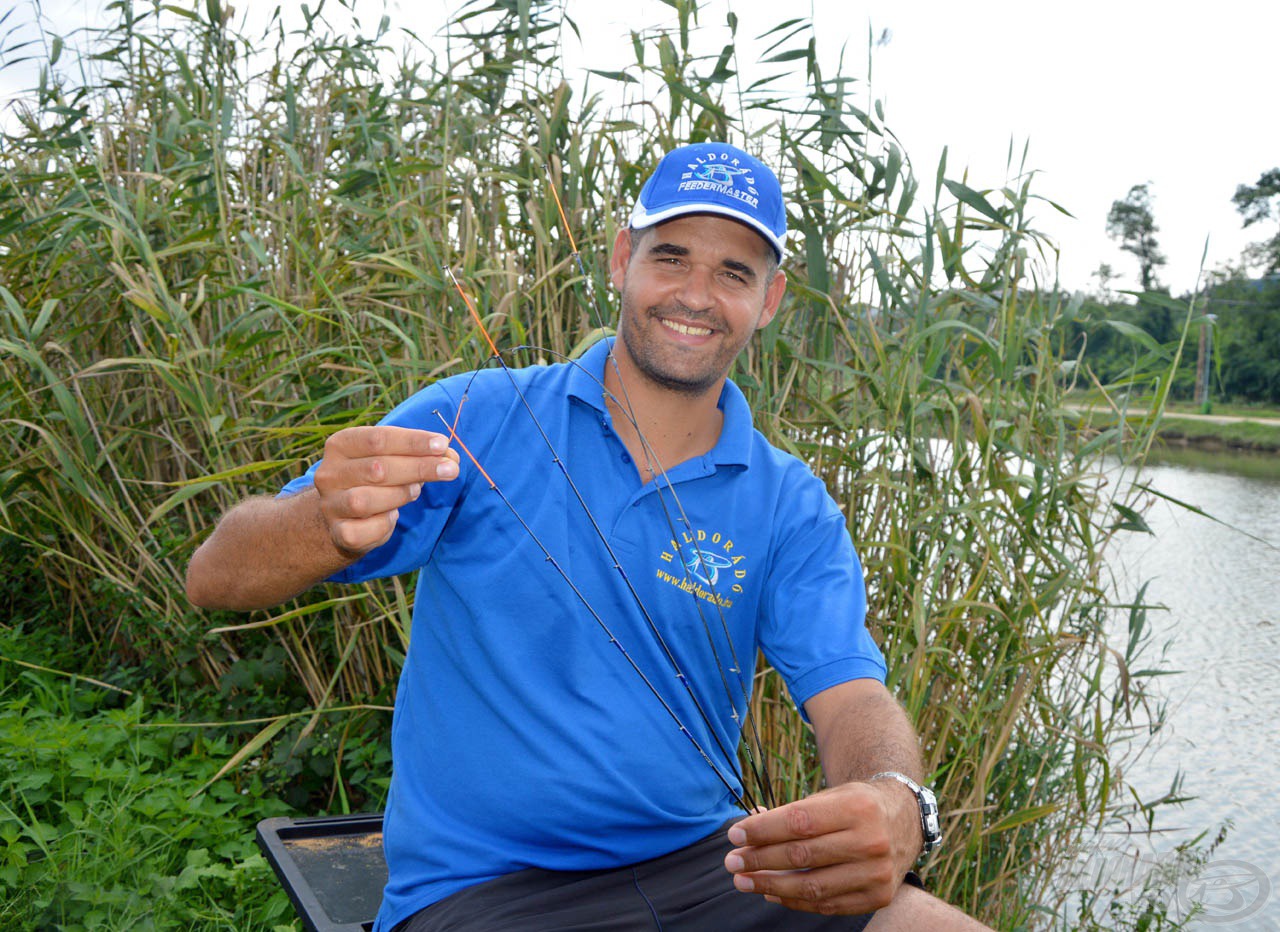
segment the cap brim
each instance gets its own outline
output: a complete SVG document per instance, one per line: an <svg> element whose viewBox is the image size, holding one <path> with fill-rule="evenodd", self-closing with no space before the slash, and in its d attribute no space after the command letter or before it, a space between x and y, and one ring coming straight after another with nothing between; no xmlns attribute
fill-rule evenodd
<svg viewBox="0 0 1280 932"><path fill-rule="evenodd" d="M784 251L784 239L777 236L756 218L719 203L687 203L687 202L651 212L644 209L643 205L637 203L631 215L630 224L634 229L644 229L683 216L694 214L713 214L733 219L750 227L762 236L773 249L778 260L782 259Z"/></svg>

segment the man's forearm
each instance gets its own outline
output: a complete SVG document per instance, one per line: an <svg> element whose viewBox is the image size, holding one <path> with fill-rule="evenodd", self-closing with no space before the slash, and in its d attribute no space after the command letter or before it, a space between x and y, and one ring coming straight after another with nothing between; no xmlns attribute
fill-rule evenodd
<svg viewBox="0 0 1280 932"><path fill-rule="evenodd" d="M352 562L354 556L341 553L333 543L320 510L318 494L312 489L284 498L254 497L232 508L193 556L187 572L186 589L189 600L199 607L245 610L275 606L301 593Z"/></svg>
<svg viewBox="0 0 1280 932"><path fill-rule="evenodd" d="M902 707L883 685L873 680L857 680L842 684L811 699L805 708L814 725L821 759L829 787L868 780L880 772L897 772L923 782L923 767L917 735ZM894 826L902 856L909 862L917 855L924 840L917 802L912 792L903 784L887 779L874 784L891 806L890 823Z"/></svg>
<svg viewBox="0 0 1280 932"><path fill-rule="evenodd" d="M877 773L888 771L902 772L918 781L922 779L922 764L917 736L902 707L882 685L872 680L857 680L837 687L814 698L805 708L817 730L818 746L827 783L832 786L855 780L866 780Z"/></svg>

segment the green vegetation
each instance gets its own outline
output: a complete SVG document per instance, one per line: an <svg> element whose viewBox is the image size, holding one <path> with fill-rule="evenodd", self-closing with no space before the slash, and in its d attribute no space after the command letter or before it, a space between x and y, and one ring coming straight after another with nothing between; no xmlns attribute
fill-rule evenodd
<svg viewBox="0 0 1280 932"><path fill-rule="evenodd" d="M1280 406L1270 406L1254 404L1212 402L1208 412L1203 411L1201 407L1189 401L1169 400L1164 408L1169 417L1191 414L1199 415L1207 413L1214 416L1266 421L1271 420L1280 420Z"/></svg>
<svg viewBox="0 0 1280 932"><path fill-rule="evenodd" d="M288 807L264 794L252 779L241 792L231 780L215 781L207 792L192 796L191 791L213 778L233 748L227 739L202 740L191 728L150 713L141 698L119 708L105 708L101 693L25 672L7 683L0 697L0 765L6 775L0 800L2 855L0 859L0 922L11 928L54 929L269 929L290 919L293 910L244 828L255 819L288 813Z"/></svg>
<svg viewBox="0 0 1280 932"><path fill-rule="evenodd" d="M1223 423L1185 418L1175 416L1166 416L1161 424L1159 434L1161 440L1167 443L1182 442L1204 447L1213 446L1237 449L1273 452L1280 451L1280 423L1261 423L1250 421Z"/></svg>
<svg viewBox="0 0 1280 932"><path fill-rule="evenodd" d="M1194 446L1206 449L1227 449L1265 453L1280 451L1280 408L1247 404L1212 404L1207 413L1201 406L1188 401L1167 400L1157 424L1156 434L1161 446ZM1072 403L1076 408L1087 411L1090 418L1097 418L1101 411L1110 410L1145 424L1154 419L1154 400L1148 396L1128 400L1126 410L1113 399L1091 398L1082 393L1072 395Z"/></svg>
<svg viewBox="0 0 1280 932"><path fill-rule="evenodd" d="M1243 218L1243 225L1247 228L1261 222L1280 221L1280 168L1273 168L1262 173L1253 185L1240 184L1231 200ZM1280 231L1276 231L1265 241L1252 244L1246 254L1246 260L1263 264L1267 272L1273 274L1280 273Z"/></svg>
<svg viewBox="0 0 1280 932"><path fill-rule="evenodd" d="M1205 339L1204 349L1195 346L1172 384L1171 399L1207 399L1256 405L1280 405L1280 233L1247 248L1236 266L1211 273L1201 292L1174 302L1157 280L1157 270L1166 262L1154 234L1158 232L1148 185L1136 185L1124 199L1114 202L1108 217L1108 232L1137 258L1143 292L1130 295L1137 301L1120 300L1110 291L1115 275L1108 265L1099 267L1097 293L1085 298L1065 329L1072 349L1106 383L1119 383L1140 357L1172 359L1181 338L1187 307L1194 306L1193 337ZM1233 199L1246 227L1280 218L1280 169L1265 172L1254 186L1240 185ZM1204 392L1196 393L1198 353L1206 353ZM1265 269L1264 278L1250 278L1249 267Z"/></svg>
<svg viewBox="0 0 1280 932"><path fill-rule="evenodd" d="M235 35L218 0L175 13L124 3L119 23L95 39L103 77L79 80L50 69L0 156L0 524L24 585L7 615L5 657L101 679L139 698L107 701L25 668L0 698L0 728L62 735L68 753L18 743L0 773L0 798L20 823L5 839L3 908L79 928L93 909L143 922L130 882L154 901L156 926L261 928L281 920L280 900L245 845L252 821L282 799L306 813L378 807L386 784L386 722L406 639L412 588L402 580L312 593L277 611L211 618L185 604L182 568L215 516L246 493L275 491L342 425L370 420L428 380L487 362L484 344L440 271L447 263L478 297L489 329L515 365L568 352L597 322L593 301L605 292L606 249L656 153L678 142L730 137L777 164L793 205L789 303L737 371L765 433L809 461L844 508L867 570L872 621L889 657L893 687L921 729L933 781L948 809L948 845L926 870L936 892L1002 929L1054 925L1075 848L1134 813L1114 750L1129 731L1159 727L1145 700L1145 611L1116 612L1135 596L1113 590L1102 553L1112 535L1140 525L1138 493L1103 479L1100 454L1146 449L1151 429L1126 446L1123 422L1082 434L1064 400L1070 385L1149 390L1163 406L1179 359L1114 326L1120 362L1100 380L1063 335L1081 308L1045 287L1033 258L1050 250L1032 227L1030 173L1015 164L997 185L977 189L938 170L922 182L861 87L816 61L807 24L796 20L768 34L777 78L741 87L732 14L726 44L704 54L693 0L674 0L675 26L634 38L635 61L590 83L628 92L625 106L565 82L557 45L564 9L552 2L468 6L454 22L447 61L416 45L393 55L387 28L333 34L318 15L262 60L251 51L273 43ZM774 674L766 671L754 704L784 797L815 788L814 747ZM76 835L106 797L119 802L119 843L92 850ZM109 903L54 894L80 880L120 895ZM579 274L551 189L562 196L586 269ZM58 788L40 797L15 767L39 768ZM1161 912L1156 898L1134 910L1136 929ZM1182 334L1190 311L1173 302L1170 333ZM125 848L130 833L151 837L151 848Z"/></svg>
<svg viewBox="0 0 1280 932"><path fill-rule="evenodd" d="M1157 444L1150 452L1147 463L1165 464L1200 470L1224 472L1232 475L1269 480L1280 480L1280 457L1267 453L1243 452L1234 451L1226 453L1219 449L1202 449L1196 446L1186 446L1170 444Z"/></svg>

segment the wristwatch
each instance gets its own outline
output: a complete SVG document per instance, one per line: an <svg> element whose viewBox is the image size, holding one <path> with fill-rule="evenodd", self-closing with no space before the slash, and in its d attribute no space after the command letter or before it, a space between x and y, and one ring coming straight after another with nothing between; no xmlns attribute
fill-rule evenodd
<svg viewBox="0 0 1280 932"><path fill-rule="evenodd" d="M939 809L935 794L928 788L922 786L906 775L898 772L880 772L871 777L868 782L884 779L893 779L907 786L917 798L923 839L923 854L928 854L940 847L942 840Z"/></svg>

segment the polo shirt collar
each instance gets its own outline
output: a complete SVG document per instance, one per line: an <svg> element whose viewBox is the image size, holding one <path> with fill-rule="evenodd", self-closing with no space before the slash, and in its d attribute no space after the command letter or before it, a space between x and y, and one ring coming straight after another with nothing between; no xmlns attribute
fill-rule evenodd
<svg viewBox="0 0 1280 932"><path fill-rule="evenodd" d="M716 466L732 466L749 467L753 433L751 411L743 393L731 379L726 379L718 403L724 417L720 438L706 457ZM607 416L603 393L604 372L614 337L604 337L588 348L570 367L567 394Z"/></svg>

